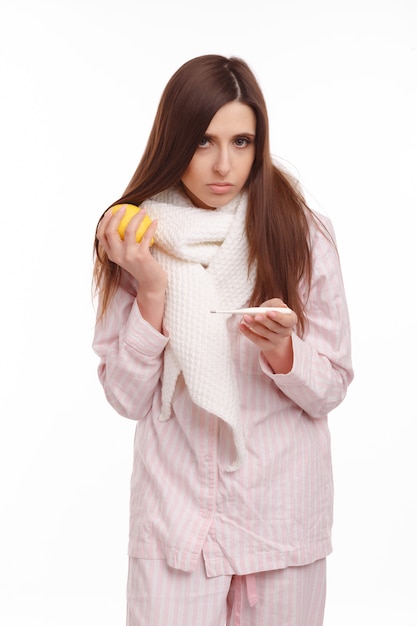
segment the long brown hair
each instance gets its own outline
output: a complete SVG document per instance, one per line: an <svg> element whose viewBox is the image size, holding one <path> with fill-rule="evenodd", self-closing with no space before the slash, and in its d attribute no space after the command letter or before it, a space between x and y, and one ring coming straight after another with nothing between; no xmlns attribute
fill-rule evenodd
<svg viewBox="0 0 417 626"><path fill-rule="evenodd" d="M246 231L249 244L249 266L255 263L257 280L250 304L258 304L273 297L280 297L297 313L301 333L307 324L298 288L303 277L309 285L311 278L311 255L309 247L309 210L302 196L286 174L273 163L270 153L268 115L263 95L254 74L243 60L235 57L228 58L217 55L204 55L188 61L178 69L169 81L162 95L146 147L138 166L123 195L112 204L127 203L139 205L146 199L179 183L213 117L220 108L231 101L238 101L253 108L256 118L255 159L247 182L248 200ZM121 280L121 268L107 258L96 237L95 247L94 283L101 293L101 314L105 311Z"/></svg>

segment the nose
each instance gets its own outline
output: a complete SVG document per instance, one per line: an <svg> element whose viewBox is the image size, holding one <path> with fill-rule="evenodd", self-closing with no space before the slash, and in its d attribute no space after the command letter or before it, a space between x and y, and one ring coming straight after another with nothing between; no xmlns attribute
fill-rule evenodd
<svg viewBox="0 0 417 626"><path fill-rule="evenodd" d="M219 148L214 165L214 170L220 175L224 177L229 172L231 168L231 164L230 155L228 150L225 146L225 148Z"/></svg>

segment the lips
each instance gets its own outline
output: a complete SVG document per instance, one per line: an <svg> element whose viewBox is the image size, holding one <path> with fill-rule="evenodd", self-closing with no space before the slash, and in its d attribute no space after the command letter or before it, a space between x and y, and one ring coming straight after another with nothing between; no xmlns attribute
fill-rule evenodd
<svg viewBox="0 0 417 626"><path fill-rule="evenodd" d="M224 194L228 192L232 189L233 185L231 183L225 182L214 182L209 184L208 183L208 187L213 193L218 194Z"/></svg>

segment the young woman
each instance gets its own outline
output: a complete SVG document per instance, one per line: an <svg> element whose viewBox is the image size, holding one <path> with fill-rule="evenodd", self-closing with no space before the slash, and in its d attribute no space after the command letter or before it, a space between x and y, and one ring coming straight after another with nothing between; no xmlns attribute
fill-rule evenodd
<svg viewBox="0 0 417 626"><path fill-rule="evenodd" d="M124 211L107 210L98 223L95 245L95 281L100 298L94 348L100 359L98 374L107 398L118 413L137 421L131 491L127 624L131 626L218 626L229 625L320 626L324 614L326 558L331 551L333 490L328 415L343 400L352 377L349 322L339 261L330 220L309 210L297 184L271 160L266 107L259 85L245 61L209 54L191 60L178 69L165 87L144 154L123 196L113 204L139 204L142 210L129 222L122 240L118 230ZM280 309L241 314L212 312L260 306ZM153 222L138 244L135 234L146 213Z"/></svg>

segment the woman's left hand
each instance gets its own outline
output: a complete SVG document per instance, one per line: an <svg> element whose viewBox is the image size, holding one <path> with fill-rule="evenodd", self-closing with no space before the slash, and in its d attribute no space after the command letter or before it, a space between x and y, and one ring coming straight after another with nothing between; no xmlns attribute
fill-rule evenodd
<svg viewBox="0 0 417 626"><path fill-rule="evenodd" d="M289 314L271 311L264 313L258 313L255 315L244 315L239 325L240 330L244 336L257 345L275 373L288 373L292 368L293 359L292 338L292 334L298 320L297 316L293 311ZM274 298L262 303L261 306L268 307L286 307L285 303L279 298Z"/></svg>

